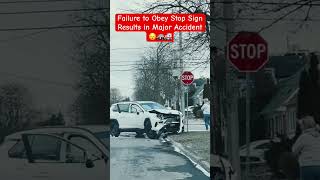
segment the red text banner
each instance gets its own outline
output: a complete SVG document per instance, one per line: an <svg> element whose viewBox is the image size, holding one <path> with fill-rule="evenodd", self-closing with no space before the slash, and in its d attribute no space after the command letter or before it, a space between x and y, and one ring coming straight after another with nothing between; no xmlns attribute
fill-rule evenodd
<svg viewBox="0 0 320 180"><path fill-rule="evenodd" d="M115 30L119 32L146 32L146 40L152 42L174 42L174 32L206 32L206 18L205 14L115 14Z"/></svg>

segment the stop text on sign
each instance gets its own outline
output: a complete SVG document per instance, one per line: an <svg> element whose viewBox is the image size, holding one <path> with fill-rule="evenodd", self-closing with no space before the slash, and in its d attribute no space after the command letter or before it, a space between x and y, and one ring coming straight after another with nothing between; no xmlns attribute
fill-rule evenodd
<svg viewBox="0 0 320 180"><path fill-rule="evenodd" d="M227 46L227 57L231 63L238 71L243 72L256 72L266 64L268 60L268 44L258 33L254 32L239 32L235 37L230 40Z"/></svg>
<svg viewBox="0 0 320 180"><path fill-rule="evenodd" d="M265 45L263 44L234 44L232 45L231 46L231 52L230 56L233 58L237 59L239 58L244 60L249 59L261 58L262 56L266 51L267 50Z"/></svg>
<svg viewBox="0 0 320 180"><path fill-rule="evenodd" d="M116 20L115 25L115 30L119 32L146 32L146 40L152 42L174 42L174 32L206 32L206 18L205 14L116 14L115 19Z"/></svg>
<svg viewBox="0 0 320 180"><path fill-rule="evenodd" d="M193 76L192 72L188 71L184 71L186 72L183 72L180 78L181 78L181 82L186 85L189 85L193 83L194 79L194 74Z"/></svg>
<svg viewBox="0 0 320 180"><path fill-rule="evenodd" d="M181 80L183 81L188 80L186 81L193 80L194 76L192 75L182 75Z"/></svg>

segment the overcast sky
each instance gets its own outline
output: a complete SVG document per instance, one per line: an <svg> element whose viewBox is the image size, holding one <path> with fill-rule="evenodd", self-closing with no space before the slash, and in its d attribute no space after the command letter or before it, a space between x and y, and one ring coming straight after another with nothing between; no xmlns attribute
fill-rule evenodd
<svg viewBox="0 0 320 180"><path fill-rule="evenodd" d="M65 111L73 101L76 93L72 87L75 83L78 77L76 72L72 64L71 58L73 49L72 38L72 32L68 29L57 29L39 33L39 30L6 32L0 32L0 52L1 56L0 65L0 83L13 82L17 82L22 84L28 88L32 95L36 106L42 108ZM5 28L21 28L55 26L60 26L70 22L70 12L66 13L57 13L30 14L10 15L0 15L1 24L0 29ZM34 3L1 4L0 12L35 11L43 10L74 9L81 8L81 1ZM20 36L26 36L24 39ZM33 35L29 34L37 33Z"/></svg>
<svg viewBox="0 0 320 180"><path fill-rule="evenodd" d="M133 75L135 71L121 71L123 70L127 70L131 68L128 64L133 64L140 59L146 47L154 46L156 43L146 41L146 34L143 32L116 32L114 27L115 21L114 17L116 13L128 13L128 9L134 10L141 9L141 7L137 6L137 3L141 3L141 0L111 0L111 36L111 55L110 59L111 75L110 79L111 87L118 88L120 89L122 95L132 97L133 90L134 86L134 80ZM209 64L202 66L194 71L195 78L204 77L209 77L210 73ZM173 47L177 45L177 41L171 46ZM191 70L195 68L186 68L186 70ZM138 48L136 49L124 49L126 48ZM209 50L205 53L209 54ZM152 3L152 0L147 1Z"/></svg>

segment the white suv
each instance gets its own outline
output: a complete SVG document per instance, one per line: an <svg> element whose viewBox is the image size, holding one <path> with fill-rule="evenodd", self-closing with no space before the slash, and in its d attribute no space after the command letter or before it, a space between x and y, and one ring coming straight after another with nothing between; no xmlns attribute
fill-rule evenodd
<svg viewBox="0 0 320 180"><path fill-rule="evenodd" d="M36 179L51 180L55 179L64 180L74 179L85 180L91 179L104 180L110 175L109 148L109 142L110 138L109 131L109 127L101 125L101 126L64 127L50 127L28 130L15 133L7 136L2 143L0 147L0 159L4 166L0 168L1 179L14 180Z"/></svg>
<svg viewBox="0 0 320 180"><path fill-rule="evenodd" d="M182 113L178 111L174 110L170 110L166 108L158 103L150 101L137 101L135 102L122 102L111 105L110 111L111 127L110 134L117 137L119 136L121 132L136 132L138 136L146 133L147 136L152 139L156 138L158 132L162 126L164 120L171 123L167 129L168 132L178 133L183 131L184 127Z"/></svg>

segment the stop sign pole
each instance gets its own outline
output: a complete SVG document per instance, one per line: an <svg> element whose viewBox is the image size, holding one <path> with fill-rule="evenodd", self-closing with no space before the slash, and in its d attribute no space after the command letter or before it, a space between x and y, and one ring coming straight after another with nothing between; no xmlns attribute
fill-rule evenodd
<svg viewBox="0 0 320 180"><path fill-rule="evenodd" d="M247 180L250 171L249 167L250 147L250 118L251 114L250 107L250 84L251 86L250 77L250 73L256 72L262 68L266 64L268 60L268 47L267 43L258 33L254 32L239 32L234 38L229 41L227 49L227 56L232 65L240 72L246 72L246 81L247 85L246 92L246 151L247 149L246 156L246 167L245 176Z"/></svg>
<svg viewBox="0 0 320 180"><path fill-rule="evenodd" d="M193 76L192 72L188 71L184 71L181 76L181 83L185 85L186 85L187 89L186 87L187 91L186 89L187 93L187 112L186 116L187 124L187 133L188 131L188 119L189 121L188 116L188 102L189 94L188 96L189 87L188 89L189 85L191 85L193 83L194 79L194 74ZM182 111L185 111L185 107L181 108L184 110Z"/></svg>

